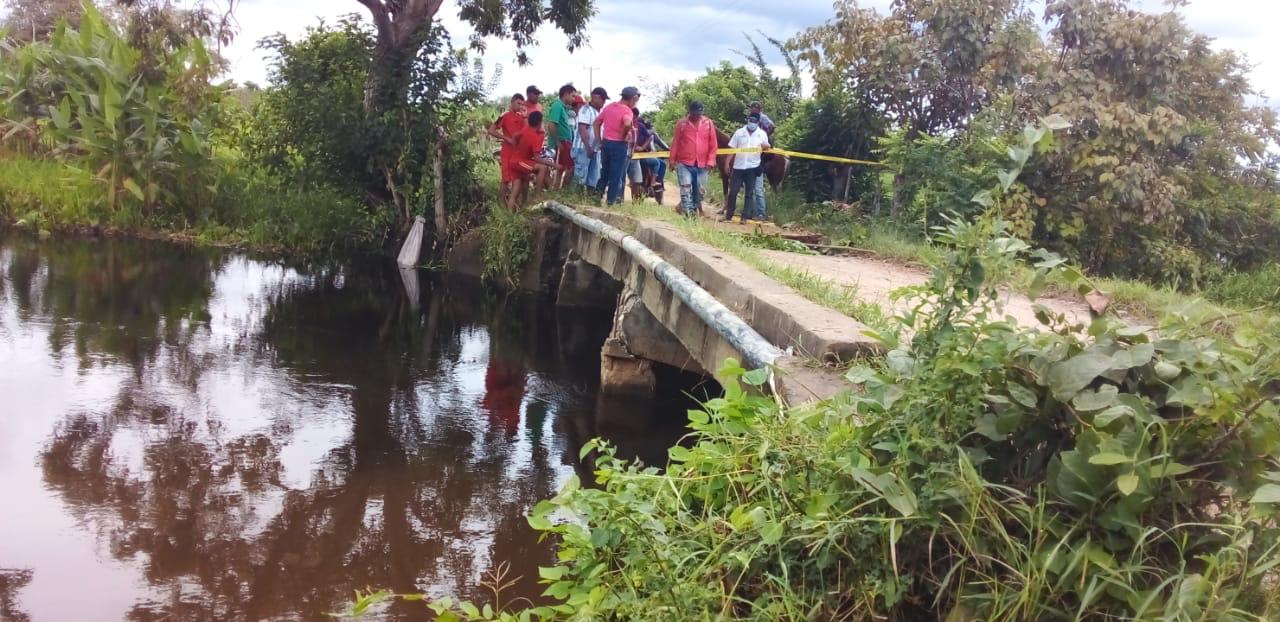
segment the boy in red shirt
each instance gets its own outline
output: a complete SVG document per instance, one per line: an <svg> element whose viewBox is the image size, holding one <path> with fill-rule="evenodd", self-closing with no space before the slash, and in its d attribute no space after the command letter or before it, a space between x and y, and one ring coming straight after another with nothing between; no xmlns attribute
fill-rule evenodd
<svg viewBox="0 0 1280 622"><path fill-rule="evenodd" d="M509 192L516 179L508 174L512 150L517 141L517 137L527 126L525 107L525 97L518 93L511 98L508 110L501 115L487 130L488 135L501 141L499 156L500 162L501 178L499 201L501 205L508 202Z"/></svg>
<svg viewBox="0 0 1280 622"><path fill-rule="evenodd" d="M542 128L543 118L542 112L530 112L527 119L527 126L518 135L508 163L509 168L504 173L504 178L509 176L515 180L509 193L507 207L513 211L517 209L521 202L521 195L525 194L532 178L532 193L535 197L545 185L549 172L558 168L555 162L543 156L542 152L546 141L546 135Z"/></svg>

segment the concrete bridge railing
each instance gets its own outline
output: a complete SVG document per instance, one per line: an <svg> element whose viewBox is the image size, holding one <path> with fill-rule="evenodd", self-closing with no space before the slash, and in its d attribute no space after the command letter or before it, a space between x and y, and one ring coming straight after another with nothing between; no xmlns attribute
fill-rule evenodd
<svg viewBox="0 0 1280 622"><path fill-rule="evenodd" d="M573 208L549 201L545 206L554 216L538 225L533 246L533 257L520 284L525 289L554 293L560 306L614 308L613 330L602 351L602 391L618 394L642 394L653 390L652 363L657 362L702 373L714 373L727 357L743 361L746 368L767 367L773 371L772 389L788 403L801 403L829 397L849 386L830 364L879 353L879 345L864 334L866 327L852 318L818 305L718 249L686 239L677 228L666 223L634 220L606 210ZM451 270L479 273L479 266L468 269L471 255L464 240L450 258Z"/></svg>

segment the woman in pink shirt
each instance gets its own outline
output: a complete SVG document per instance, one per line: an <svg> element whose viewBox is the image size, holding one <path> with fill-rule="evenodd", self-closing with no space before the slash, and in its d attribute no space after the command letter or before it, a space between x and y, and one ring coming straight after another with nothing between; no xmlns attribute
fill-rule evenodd
<svg viewBox="0 0 1280 622"><path fill-rule="evenodd" d="M600 112L593 125L596 140L601 146L601 175L597 191L607 190L607 204L612 205L622 203L626 174L629 161L629 142L634 120L634 108L641 94L636 87L629 86L622 90L620 100L604 107Z"/></svg>
<svg viewBox="0 0 1280 622"><path fill-rule="evenodd" d="M702 102L694 101L688 104L686 117L676 124L670 151L670 164L676 171L681 193L681 207L686 218L699 214L707 183L710 169L715 166L717 146L716 130L713 122L703 115L704 109Z"/></svg>

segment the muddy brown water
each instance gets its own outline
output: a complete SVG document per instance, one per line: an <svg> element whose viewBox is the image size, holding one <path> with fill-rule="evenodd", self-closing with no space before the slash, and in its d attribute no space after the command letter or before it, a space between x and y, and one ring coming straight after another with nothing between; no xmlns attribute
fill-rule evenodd
<svg viewBox="0 0 1280 622"><path fill-rule="evenodd" d="M38 240L0 232L0 620L316 620L348 606L353 590L369 587L486 600L485 578L504 568L513 584L503 597L538 599L537 567L554 561L552 543L539 541L524 515L573 476L591 477L577 457L580 446L595 435L615 439L623 452L656 464L683 431L689 378L665 378L663 395L651 405L609 401L598 396L599 347L608 331L608 315L561 312L545 301L502 295L476 284L397 270L381 257L299 266L228 253L122 240ZM425 618L421 603L400 603L377 613L373 618Z"/></svg>

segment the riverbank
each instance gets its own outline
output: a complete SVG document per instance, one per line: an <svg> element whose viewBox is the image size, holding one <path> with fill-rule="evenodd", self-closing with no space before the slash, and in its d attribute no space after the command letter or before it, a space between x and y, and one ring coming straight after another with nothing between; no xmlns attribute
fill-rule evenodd
<svg viewBox="0 0 1280 622"><path fill-rule="evenodd" d="M259 176L229 175L218 181L214 192L193 193L192 203L146 209L137 203L122 202L110 210L105 204L105 189L86 169L59 161L9 153L0 160L0 225L41 234L58 233L77 235L163 239L178 243L247 249L255 251L312 255L344 250L379 250L390 230L390 209L369 207L333 189L321 187L292 187L281 181Z"/></svg>

